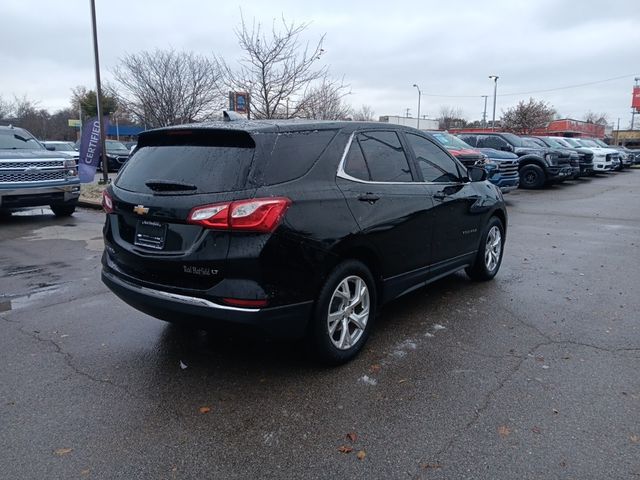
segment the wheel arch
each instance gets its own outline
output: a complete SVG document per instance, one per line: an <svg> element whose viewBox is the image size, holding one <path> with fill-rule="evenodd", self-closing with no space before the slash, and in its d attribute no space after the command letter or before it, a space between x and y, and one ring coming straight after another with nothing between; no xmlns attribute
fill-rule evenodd
<svg viewBox="0 0 640 480"><path fill-rule="evenodd" d="M380 258L372 247L362 243L348 243L337 246L332 252L335 256L335 263L330 267L333 269L340 263L347 260L356 260L362 262L369 270L374 279L378 302L379 303L382 296L382 291L383 285L382 278L382 270Z"/></svg>

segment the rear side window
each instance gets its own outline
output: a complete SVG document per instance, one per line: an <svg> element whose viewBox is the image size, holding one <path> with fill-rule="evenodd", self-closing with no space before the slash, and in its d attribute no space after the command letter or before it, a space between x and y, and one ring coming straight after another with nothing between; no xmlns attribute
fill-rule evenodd
<svg viewBox="0 0 640 480"><path fill-rule="evenodd" d="M480 136L478 139L477 146L483 148L491 148L499 150L505 147L508 147L508 143L500 137L494 136Z"/></svg>
<svg viewBox="0 0 640 480"><path fill-rule="evenodd" d="M346 174L358 179L370 181L371 177L361 148L356 138L354 138L346 158L345 166L344 169Z"/></svg>
<svg viewBox="0 0 640 480"><path fill-rule="evenodd" d="M247 133L211 132L193 132L177 130L173 132L153 132L140 140L137 150L125 165L115 182L116 186L125 190L145 193L180 192L196 194L226 192L244 188L255 150L253 141Z"/></svg>
<svg viewBox="0 0 640 480"><path fill-rule="evenodd" d="M257 181L262 184L271 185L293 180L300 177L308 172L335 136L337 130L310 130L306 131L283 132L275 134L271 133L256 135L256 141L263 142L265 147L264 161L260 162L260 173Z"/></svg>
<svg viewBox="0 0 640 480"><path fill-rule="evenodd" d="M385 182L412 182L413 178L408 161L399 139L395 132L364 132L357 135L356 139L362 149L370 175L372 181Z"/></svg>

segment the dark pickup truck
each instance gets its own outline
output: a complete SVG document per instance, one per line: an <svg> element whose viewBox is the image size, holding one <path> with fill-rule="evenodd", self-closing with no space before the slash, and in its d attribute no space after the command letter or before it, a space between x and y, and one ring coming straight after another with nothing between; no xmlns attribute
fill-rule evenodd
<svg viewBox="0 0 640 480"><path fill-rule="evenodd" d="M18 208L48 205L56 216L70 216L75 210L80 193L80 184L75 159L62 153L48 150L23 128L0 126L0 213L9 213Z"/></svg>
<svg viewBox="0 0 640 480"><path fill-rule="evenodd" d="M519 157L519 165L520 187L525 188L540 188L547 184L556 183L572 177L573 171L570 161L570 157L552 149L541 147L536 148L525 145L521 138L511 133L496 132L494 133L461 133L457 136L473 147L482 148L492 148L498 150L513 152Z"/></svg>

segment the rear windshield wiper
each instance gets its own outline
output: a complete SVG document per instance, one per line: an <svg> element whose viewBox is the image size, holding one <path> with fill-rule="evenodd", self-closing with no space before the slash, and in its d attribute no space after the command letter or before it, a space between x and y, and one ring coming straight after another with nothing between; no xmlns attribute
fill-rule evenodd
<svg viewBox="0 0 640 480"><path fill-rule="evenodd" d="M192 191L197 190L197 186L193 184L170 181L162 180L158 180L153 179L144 183L147 187L154 191L162 192L171 191Z"/></svg>

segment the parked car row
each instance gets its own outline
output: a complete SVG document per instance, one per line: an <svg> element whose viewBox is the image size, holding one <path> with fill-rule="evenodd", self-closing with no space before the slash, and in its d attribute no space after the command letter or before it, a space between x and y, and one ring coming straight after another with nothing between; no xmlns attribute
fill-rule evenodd
<svg viewBox="0 0 640 480"><path fill-rule="evenodd" d="M556 137L550 136L518 136L511 133L501 132L461 133L456 136L441 132L432 132L437 140L462 161L468 163L474 160L476 165L483 165L489 174L489 181L496 184L504 194L517 187L535 189L550 184L625 168L640 162L640 155L622 148L613 148L598 139ZM514 183L515 175L519 179Z"/></svg>

